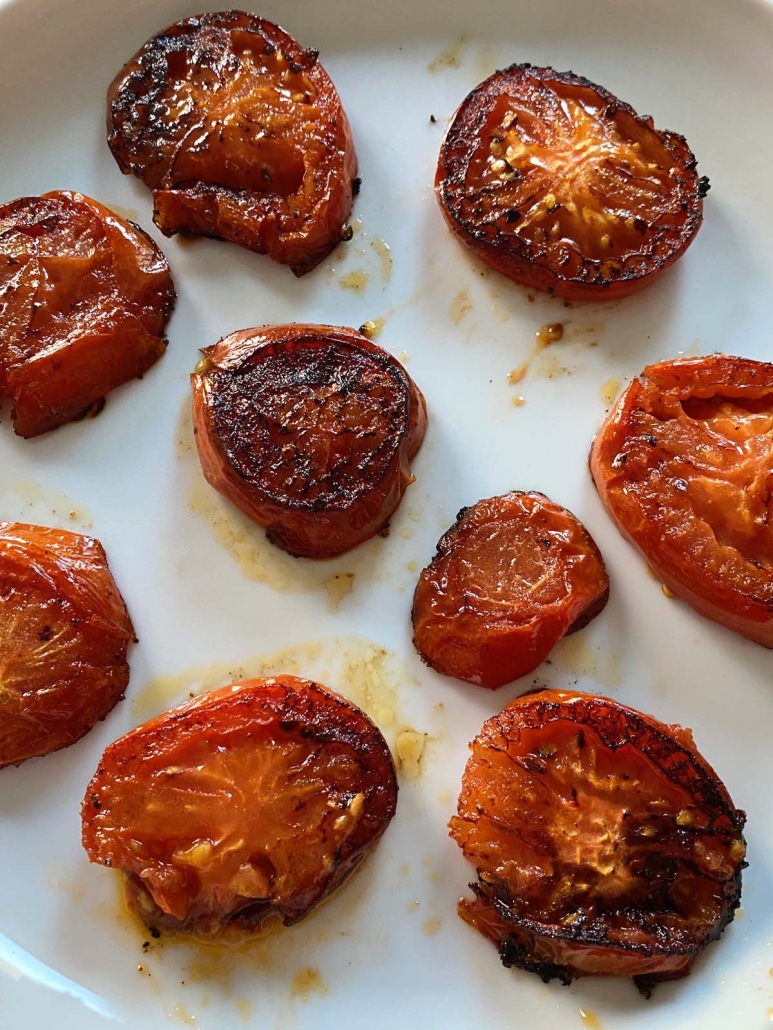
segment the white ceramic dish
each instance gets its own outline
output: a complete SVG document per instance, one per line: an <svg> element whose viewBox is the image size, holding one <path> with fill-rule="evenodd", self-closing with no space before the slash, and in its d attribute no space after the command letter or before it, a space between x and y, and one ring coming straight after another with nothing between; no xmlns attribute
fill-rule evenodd
<svg viewBox="0 0 773 1030"><path fill-rule="evenodd" d="M259 10L320 51L352 120L364 184L354 212L363 222L347 250L301 281L268 260L225 244L166 241L152 228L150 196L137 181L120 176L104 141L104 95L113 73L150 34L200 6L166 0L18 0L0 4L0 200L62 187L81 190L127 213L153 232L170 260L179 293L167 354L145 379L114 392L100 417L25 443L0 425L0 516L86 528L103 541L139 632L127 700L76 747L0 775L0 1028L88 1030L113 1024L156 1030L175 1021L197 1027L444 1027L763 1028L773 1016L773 895L771 891L773 655L699 618L679 601L667 599L601 510L586 469L588 447L616 388L654 358L717 350L771 357L773 7L761 2L638 0L442 2L264 1ZM500 966L494 949L454 915L471 872L445 834L470 738L523 684L492 694L432 675L411 652L408 612L415 574L461 505L513 487L539 489L573 509L591 529L609 562L613 597L602 617L558 649L537 680L596 689L687 726L748 815L749 862L740 917L682 983L663 986L645 1003L629 983L580 981L568 989ZM172 946L142 951L142 939L121 913L112 872L89 866L79 844L79 800L107 742L198 687L267 665L258 658L285 648L275 665L317 675L379 711L390 738L406 726L429 735L417 779L404 778L397 818L372 859L348 886L306 922L237 955ZM703 229L684 259L649 290L616 306L573 306L527 293L471 261L445 229L430 189L444 122L468 90L494 69L517 59L584 73L688 138L712 184ZM388 315L379 342L401 355L428 399L431 427L388 541L374 541L322 571L277 556L201 484L182 416L198 349L237 327L302 319L353 325ZM564 320L566 339L535 360L525 380L511 387L506 374L531 356L540 325ZM335 607L322 581L335 573L355 573L354 588ZM392 277L378 252L380 239L391 246Z"/></svg>

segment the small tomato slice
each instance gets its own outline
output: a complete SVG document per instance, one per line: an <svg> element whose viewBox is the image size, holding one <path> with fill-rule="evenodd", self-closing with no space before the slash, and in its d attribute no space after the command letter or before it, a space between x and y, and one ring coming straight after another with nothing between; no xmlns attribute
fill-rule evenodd
<svg viewBox="0 0 773 1030"><path fill-rule="evenodd" d="M471 745L451 834L478 873L473 900L461 900L458 914L498 947L503 963L567 982L580 975L632 976L645 992L657 981L686 976L698 952L722 933L739 904L745 852L744 813L735 808L722 782L696 749L690 731L657 720L607 698L570 691L549 690L519 697L485 724Z"/></svg>
<svg viewBox="0 0 773 1030"><path fill-rule="evenodd" d="M478 502L460 512L456 522L438 543L435 557L420 575L413 601L414 644L424 660L439 673L494 689L534 671L563 636L587 624L606 606L610 586L601 554L589 533L574 515L539 493L514 492Z"/></svg>
<svg viewBox="0 0 773 1030"><path fill-rule="evenodd" d="M468 95L454 115L441 148L436 177L437 197L450 228L474 254L514 281L573 300L619 299L646 285L685 251L700 227L708 179L698 177L695 158L682 136L655 128L651 118L641 116L602 87L572 73L518 63L492 75Z"/></svg>
<svg viewBox="0 0 773 1030"><path fill-rule="evenodd" d="M193 414L199 456L206 480L258 524L267 528L269 539L292 555L326 559L355 547L381 530L396 510L408 485L415 480L409 467L422 442L426 425L426 408L422 395L397 359L350 328L295 324L239 331L203 351L209 369L192 374Z"/></svg>
<svg viewBox="0 0 773 1030"><path fill-rule="evenodd" d="M622 533L638 547L657 576L701 614L765 646L773 647L773 500L773 364L722 355L666 361L647 367L622 395L595 440L591 452L591 471L604 505Z"/></svg>
<svg viewBox="0 0 773 1030"><path fill-rule="evenodd" d="M100 408L106 394L115 387L146 372L166 350L164 331L176 297L166 259L149 236L89 197L67 191L55 191L39 197L22 198L0 207L0 392L12 397L14 431L24 437L36 436Z"/></svg>
<svg viewBox="0 0 773 1030"><path fill-rule="evenodd" d="M0 768L20 764L29 758L45 755L73 744L109 713L122 696L130 679L126 653L133 634L129 615L108 566L104 550L97 540L67 531L17 523L0 523Z"/></svg>
<svg viewBox="0 0 773 1030"><path fill-rule="evenodd" d="M311 270L337 245L351 210L357 163L350 127L334 85L318 61L318 51L302 48L289 34L267 20L236 10L183 19L147 41L115 78L108 93L108 144L122 171L138 176L154 193L154 221L165 234L203 235L231 241L289 265L297 276Z"/></svg>
<svg viewBox="0 0 773 1030"><path fill-rule="evenodd" d="M251 930L273 912L289 925L302 918L345 879L376 844L396 811L397 783L391 754L379 730L361 710L325 687L292 675L235 684L206 694L145 723L108 747L85 796L82 809L83 843L91 861L125 871L139 912L147 924L212 936L228 925Z"/></svg>

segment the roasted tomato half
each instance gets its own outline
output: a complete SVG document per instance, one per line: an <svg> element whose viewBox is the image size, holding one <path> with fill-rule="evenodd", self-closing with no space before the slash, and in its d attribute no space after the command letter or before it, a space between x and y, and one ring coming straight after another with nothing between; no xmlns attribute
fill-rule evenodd
<svg viewBox="0 0 773 1030"><path fill-rule="evenodd" d="M148 235L87 196L67 191L55 191L39 197L22 198L0 207L0 392L12 397L14 430L23 437L32 437L99 409L107 392L146 371L165 351L164 331L176 296L165 257Z"/></svg>
<svg viewBox="0 0 773 1030"><path fill-rule="evenodd" d="M108 145L123 172L136 174L154 193L154 221L165 234L203 235L231 241L289 265L297 276L311 270L336 246L351 210L357 163L350 127L334 85L318 61L318 51L303 48L281 28L254 15L233 11L186 18L150 39L117 75L108 92Z"/></svg>
<svg viewBox="0 0 773 1030"><path fill-rule="evenodd" d="M647 367L622 395L593 444L590 468L605 507L623 534L640 549L659 578L701 614L765 646L773 647L773 499L773 364L721 355L666 361Z"/></svg>
<svg viewBox="0 0 773 1030"><path fill-rule="evenodd" d="M542 662L562 636L586 625L605 607L610 589L603 559L591 536L575 516L540 493L514 492L478 502L460 512L455 523L439 542L434 559L422 572L414 594L413 611L414 644L425 661L437 671L493 690L530 672Z"/></svg>
<svg viewBox="0 0 773 1030"><path fill-rule="evenodd" d="M206 480L258 524L267 528L269 539L292 555L325 559L343 553L373 536L386 525L413 478L409 465L421 445L427 423L424 398L398 360L350 328L296 324L238 331L203 351L209 369L192 374L194 425L199 456Z"/></svg>
<svg viewBox="0 0 773 1030"><path fill-rule="evenodd" d="M97 540L66 531L16 523L0 523L0 768L20 764L28 758L45 755L73 744L109 713L122 696L129 680L127 648L134 635L127 610L110 572L104 550Z"/></svg>
<svg viewBox="0 0 773 1030"><path fill-rule="evenodd" d="M516 282L574 300L617 299L645 286L685 251L700 227L708 180L697 176L696 161L683 136L655 128L651 118L641 116L602 87L569 72L517 64L497 72L470 93L457 110L442 144L436 176L436 191L450 229L480 258Z"/></svg>
<svg viewBox="0 0 773 1030"><path fill-rule="evenodd" d="M689 730L667 725L609 699L584 693L550 690L518 698L485 724L470 746L471 752L463 777L457 815L450 822L451 834L478 873L473 899L460 901L459 915L498 947L503 963L567 982L580 975L632 976L645 992L656 982L686 976L698 952L722 933L739 904L745 847L742 831L746 815L735 808L718 776L697 751Z"/></svg>
<svg viewBox="0 0 773 1030"><path fill-rule="evenodd" d="M140 916L147 924L212 936L229 925L250 931L271 914L279 915L287 926L300 920L324 897L339 886L380 839L396 810L397 784L391 753L379 730L361 710L325 687L293 675L240 683L213 691L145 723L108 747L87 790L82 809L83 843L91 861L124 870Z"/></svg>

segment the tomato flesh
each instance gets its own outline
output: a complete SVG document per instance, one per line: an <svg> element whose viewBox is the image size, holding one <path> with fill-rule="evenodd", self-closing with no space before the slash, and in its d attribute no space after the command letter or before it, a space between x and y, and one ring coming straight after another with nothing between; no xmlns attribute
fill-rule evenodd
<svg viewBox="0 0 773 1030"><path fill-rule="evenodd" d="M721 355L667 361L649 367L625 390L596 439L591 452L591 469L605 507L623 533L639 548L662 581L704 615L766 646L773 646L773 537L770 488L773 483L773 365Z"/></svg>
<svg viewBox="0 0 773 1030"><path fill-rule="evenodd" d="M210 236L229 240L288 264L298 276L310 270L336 246L351 210L357 162L349 125L336 90L313 51L304 48L280 27L253 15L231 10L182 20L150 39L116 76L108 95L108 143L121 169L139 176L154 192L154 220L164 233Z"/></svg>
<svg viewBox="0 0 773 1030"><path fill-rule="evenodd" d="M655 130L651 119L643 118L604 89L574 74L515 64L487 79L466 98L454 117L441 150L436 179L439 200L451 228L476 254L516 281L572 299L624 296L642 286L685 251L700 226L707 181L697 177L695 160L681 136Z"/></svg>
<svg viewBox="0 0 773 1030"><path fill-rule="evenodd" d="M15 523L0 523L0 768L50 753L73 744L109 713L125 691L130 674L125 654L134 634L126 608L108 568L105 554L98 541L69 532Z"/></svg>
<svg viewBox="0 0 773 1030"><path fill-rule="evenodd" d="M33 437L86 414L115 387L146 372L164 352L167 343L163 336L175 296L167 262L149 236L88 197L67 191L55 191L39 197L23 198L0 207L0 391L12 397L14 430L23 437Z"/></svg>
<svg viewBox="0 0 773 1030"><path fill-rule="evenodd" d="M239 331L204 351L211 368L191 375L196 441L203 471L209 483L266 530L271 540L293 555L324 559L350 549L379 532L395 511L413 477L409 465L421 445L426 425L426 407L420 392L397 360L353 330L319 325L291 325Z"/></svg>
<svg viewBox="0 0 773 1030"><path fill-rule="evenodd" d="M395 812L397 788L391 755L379 731L361 711L324 687L290 675L236 684L207 694L135 729L107 749L83 802L83 842L91 860L121 869L129 875L140 915L148 923L212 936L229 924L251 929L274 912L288 925L303 917L323 897L343 881L380 838Z"/></svg>
<svg viewBox="0 0 773 1030"><path fill-rule="evenodd" d="M474 900L460 902L460 915L498 946L504 962L540 973L545 979L604 974L643 978L645 983L686 975L698 951L721 934L738 904L745 848L742 832L745 817L734 806L720 780L696 750L689 731L666 725L606 698L574 692L549 690L521 697L487 722L470 746L472 752L463 777L457 815L450 821L451 834L478 872Z"/></svg>
<svg viewBox="0 0 773 1030"><path fill-rule="evenodd" d="M516 492L482 501L460 513L456 524L441 538L433 561L421 573L413 601L414 642L420 654L436 671L492 689L532 672L545 658L561 637L592 620L607 603L609 584L603 560L592 538L574 515L542 495Z"/></svg>

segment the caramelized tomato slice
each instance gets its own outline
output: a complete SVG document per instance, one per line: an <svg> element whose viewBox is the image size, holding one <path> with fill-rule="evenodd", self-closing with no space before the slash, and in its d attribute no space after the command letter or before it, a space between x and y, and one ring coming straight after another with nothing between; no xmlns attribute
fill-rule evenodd
<svg viewBox="0 0 773 1030"><path fill-rule="evenodd" d="M362 711L324 686L293 676L280 676L237 684L213 691L147 722L109 746L86 793L82 808L83 843L91 861L123 869L136 896L138 913L149 924L213 935L229 924L252 930L270 913L278 914L287 926L301 919L325 896L341 884L380 839L396 810L397 784L392 758L381 733Z"/></svg>
<svg viewBox="0 0 773 1030"><path fill-rule="evenodd" d="M690 731L668 725L607 698L575 692L550 690L520 697L487 722L471 745L451 834L478 873L473 900L460 901L459 915L496 945L504 963L568 982L574 976L607 974L634 978L645 991L656 981L686 976L698 952L722 933L739 904L745 844L742 834L745 817L733 804L718 776L696 749Z"/></svg>
<svg viewBox="0 0 773 1030"><path fill-rule="evenodd" d="M773 364L722 355L666 361L647 367L622 395L593 444L590 468L605 507L623 534L640 549L659 578L701 614L765 646L773 647L773 530L771 526L773 474Z"/></svg>
<svg viewBox="0 0 773 1030"><path fill-rule="evenodd" d="M414 644L425 661L437 671L493 690L531 672L543 661L561 637L589 623L605 606L610 588L603 560L594 540L575 516L540 493L515 492L481 501L460 511L457 521L439 541L434 559L421 573L413 601Z"/></svg>
<svg viewBox="0 0 773 1030"><path fill-rule="evenodd" d="M126 652L134 634L127 610L110 572L104 550L97 540L67 531L17 523L0 523L0 766L17 765L31 757L45 755L73 744L109 713L122 696L130 678Z"/></svg>
<svg viewBox="0 0 773 1030"><path fill-rule="evenodd" d="M641 116L603 88L569 72L517 64L497 72L470 93L456 112L442 144L436 176L436 191L450 229L480 258L516 282L574 300L617 299L645 286L685 251L700 227L708 179L697 177L696 161L683 136L655 128L651 118Z"/></svg>
<svg viewBox="0 0 773 1030"><path fill-rule="evenodd" d="M154 192L154 221L165 234L203 235L228 240L289 265L297 276L311 270L336 246L351 210L357 163L350 127L335 87L318 61L318 51L303 48L277 25L253 15L231 10L184 19L149 40L117 75L108 93L108 143L121 170L139 177Z"/></svg>
<svg viewBox="0 0 773 1030"><path fill-rule="evenodd" d="M0 207L0 392L12 397L14 430L23 437L33 437L97 409L110 389L141 375L163 354L167 343L163 336L175 296L168 266L158 247L143 231L88 197L68 191L55 191L39 197L22 198Z"/></svg>
<svg viewBox="0 0 773 1030"><path fill-rule="evenodd" d="M364 542L384 527L399 504L407 486L414 480L409 465L421 445L427 423L424 398L398 360L353 330L330 326L298 324L237 331L204 351L209 369L192 375L194 425L199 456L206 480L259 525L266 527L270 539L292 555L327 559Z"/></svg>

